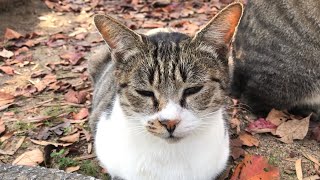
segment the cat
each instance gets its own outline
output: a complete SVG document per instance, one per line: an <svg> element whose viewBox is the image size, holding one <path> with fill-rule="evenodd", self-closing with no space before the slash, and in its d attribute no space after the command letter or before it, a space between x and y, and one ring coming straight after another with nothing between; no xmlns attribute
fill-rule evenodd
<svg viewBox="0 0 320 180"><path fill-rule="evenodd" d="M112 177L128 180L208 180L216 177L223 171L227 163L229 155L229 138L225 116L226 90L230 81L229 73L230 69L228 62L231 58L231 44L243 11L242 3L234 3L229 5L219 13L203 28L192 37L170 30L160 30L144 35L134 32L110 16L98 15L94 17L95 25L107 44L107 48L93 56L88 67L94 86L92 111L90 117L90 124L95 136L95 148L98 159Z"/></svg>
<svg viewBox="0 0 320 180"><path fill-rule="evenodd" d="M248 105L252 111L259 115L264 115L269 112L272 107L281 110L287 109L297 113L306 113L314 112L314 118L319 119L320 109L320 0L251 0L247 5L236 36L234 46L234 72L231 85L231 96L241 99L242 103ZM295 110L302 110L298 112Z"/></svg>

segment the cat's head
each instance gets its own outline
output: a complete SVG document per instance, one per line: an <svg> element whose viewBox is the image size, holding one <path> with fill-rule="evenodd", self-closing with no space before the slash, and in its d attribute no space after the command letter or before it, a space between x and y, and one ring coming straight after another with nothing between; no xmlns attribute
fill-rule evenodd
<svg viewBox="0 0 320 180"><path fill-rule="evenodd" d="M97 28L104 39L110 48L115 69L114 74L117 84L117 97L120 101L121 107L128 120L136 130L148 131L154 135L165 139L172 142L202 130L221 119L221 110L223 107L226 96L226 91L229 81L229 68L228 61L230 54L231 44L239 22L242 15L243 8L240 3L233 3L225 8L219 13L204 27L200 30L192 37L176 32L158 32L147 35L141 35L131 30L109 16L99 15L95 16L94 21Z"/></svg>

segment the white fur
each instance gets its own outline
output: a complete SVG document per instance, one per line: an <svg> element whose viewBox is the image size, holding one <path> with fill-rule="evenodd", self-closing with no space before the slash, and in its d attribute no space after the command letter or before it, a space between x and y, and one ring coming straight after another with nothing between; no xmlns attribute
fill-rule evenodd
<svg viewBox="0 0 320 180"><path fill-rule="evenodd" d="M126 117L121 108L117 97L111 114L107 119L107 114L103 113L98 123L95 144L97 156L102 164L113 177L117 176L129 180L207 180L211 179L220 173L225 167L229 154L229 140L228 135L225 131L224 123L221 109L211 116L211 124L206 126L201 126L201 120L197 119L192 113L171 102L168 103L167 107L155 115L170 119L179 117L181 121L174 132L176 136L184 137L176 143L169 143L164 139L153 135L146 130L143 124L149 119L154 117L146 117L139 120Z"/></svg>

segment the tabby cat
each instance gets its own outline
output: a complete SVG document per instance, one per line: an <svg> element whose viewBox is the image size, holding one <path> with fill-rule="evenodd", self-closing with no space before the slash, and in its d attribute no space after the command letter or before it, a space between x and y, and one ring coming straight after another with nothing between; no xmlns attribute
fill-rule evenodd
<svg viewBox="0 0 320 180"><path fill-rule="evenodd" d="M229 69L228 60L231 55L231 46L232 40L242 14L242 4L234 3L225 8L219 13L203 28L193 37L177 32L163 29L144 35L132 31L111 17L97 14L94 19L95 24L108 46L103 53L99 53L91 60L89 70L94 83L93 107L90 119L91 126L95 134L95 146L97 157L112 177L129 180L208 180L214 178L224 170L229 156L229 139L224 116L225 110L226 90L229 83Z"/></svg>
<svg viewBox="0 0 320 180"><path fill-rule="evenodd" d="M248 3L236 35L234 49L236 53L234 72L232 83L232 95L243 100L243 102L251 107L257 113L264 114L272 108L283 109L304 110L310 110L319 115L320 111L320 0L253 0Z"/></svg>

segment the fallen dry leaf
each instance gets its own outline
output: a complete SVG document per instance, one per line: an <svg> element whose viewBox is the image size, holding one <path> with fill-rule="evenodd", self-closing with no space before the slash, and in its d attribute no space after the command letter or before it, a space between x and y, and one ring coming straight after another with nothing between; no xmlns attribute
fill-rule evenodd
<svg viewBox="0 0 320 180"><path fill-rule="evenodd" d="M308 176L310 177L303 178L303 180L319 180L320 178L320 176L318 175L314 175L312 176Z"/></svg>
<svg viewBox="0 0 320 180"><path fill-rule="evenodd" d="M12 164L15 165L35 166L36 166L44 161L43 153L42 152L40 149L35 149L24 153L14 160Z"/></svg>
<svg viewBox="0 0 320 180"><path fill-rule="evenodd" d="M237 135L238 134L239 134L241 130L240 129L240 124L241 124L239 119L237 118L233 118L230 120L230 124L231 128L236 128Z"/></svg>
<svg viewBox="0 0 320 180"><path fill-rule="evenodd" d="M87 152L89 154L91 154L92 150L92 143L88 143Z"/></svg>
<svg viewBox="0 0 320 180"><path fill-rule="evenodd" d="M62 141L70 143L73 143L79 141L80 136L80 132L77 132L77 133L63 137L58 140Z"/></svg>
<svg viewBox="0 0 320 180"><path fill-rule="evenodd" d="M4 72L4 73L9 75L13 75L15 71L14 70L12 67L8 66L0 66L0 71Z"/></svg>
<svg viewBox="0 0 320 180"><path fill-rule="evenodd" d="M301 163L301 159L297 159L299 160L296 160L295 165L296 173L298 180L302 180L303 179L302 168Z"/></svg>
<svg viewBox="0 0 320 180"><path fill-rule="evenodd" d="M25 139L25 136L24 136L20 138L18 142L10 142L13 143L17 143L13 145L15 146L10 148L11 149L5 150L0 150L0 154L9 155L14 155L16 151L20 148L23 143Z"/></svg>
<svg viewBox="0 0 320 180"><path fill-rule="evenodd" d="M49 144L56 146L54 147L62 146L64 147L69 146L73 143L58 143L46 141L40 141L32 139L30 139L30 141L36 144L44 146L49 145L51 145Z"/></svg>
<svg viewBox="0 0 320 180"><path fill-rule="evenodd" d="M290 116L281 111L275 110L277 109L272 109L269 113L267 117L266 116L266 120L271 122L273 124L277 126L278 126L289 119L290 119Z"/></svg>
<svg viewBox="0 0 320 180"><path fill-rule="evenodd" d="M12 103L13 101L14 103L14 96L8 93L2 92L0 90L0 106L1 106Z"/></svg>
<svg viewBox="0 0 320 180"><path fill-rule="evenodd" d="M71 167L67 167L65 170L66 172L71 173L76 171L80 169L80 166L75 166Z"/></svg>
<svg viewBox="0 0 320 180"><path fill-rule="evenodd" d="M9 28L6 28L4 36L4 38L9 40L13 39L17 39L23 36L19 33Z"/></svg>
<svg viewBox="0 0 320 180"><path fill-rule="evenodd" d="M14 132L6 132L5 134L0 137L0 141L1 143L11 138L14 134Z"/></svg>
<svg viewBox="0 0 320 180"><path fill-rule="evenodd" d="M250 147L253 146L259 146L259 140L253 136L245 132L243 134L242 132L239 136L240 139L243 143L243 145L250 146Z"/></svg>
<svg viewBox="0 0 320 180"><path fill-rule="evenodd" d="M15 54L11 51L9 51L5 49L4 49L0 52L0 56L5 58L9 58L13 56Z"/></svg>
<svg viewBox="0 0 320 180"><path fill-rule="evenodd" d="M6 128L4 123L2 119L0 117L0 135L5 132Z"/></svg>
<svg viewBox="0 0 320 180"><path fill-rule="evenodd" d="M277 128L277 126L268 121L267 121L263 118L259 118L259 119L249 124L247 128L246 127L246 131L247 131L254 134L255 133L264 133L268 132L275 133L275 132Z"/></svg>
<svg viewBox="0 0 320 180"><path fill-rule="evenodd" d="M241 157L239 156L244 156L245 152L243 148L242 149L243 142L238 138L234 139L231 139L230 142L231 149L231 153L230 153L233 159L235 160L239 158Z"/></svg>
<svg viewBox="0 0 320 180"><path fill-rule="evenodd" d="M257 155L246 155L243 161L238 164L231 178L231 180L280 180L280 173L278 168L268 164L268 160L265 157Z"/></svg>
<svg viewBox="0 0 320 180"><path fill-rule="evenodd" d="M73 65L75 65L79 64L80 60L84 57L84 54L79 52L67 52L65 53L60 55L61 58L68 61Z"/></svg>
<svg viewBox="0 0 320 180"><path fill-rule="evenodd" d="M86 108L82 108L78 113L74 114L73 113L73 118L76 120L80 120L86 118L89 114L89 110Z"/></svg>
<svg viewBox="0 0 320 180"><path fill-rule="evenodd" d="M279 140L285 143L293 143L293 140L296 139L303 139L307 134L309 127L309 122L311 115L309 115L309 116L303 119L299 120L295 119L291 120L289 120L279 125L276 131L275 135L277 135L282 138L279 139Z"/></svg>
<svg viewBox="0 0 320 180"><path fill-rule="evenodd" d="M86 100L86 98L87 92L83 91L77 92L73 90L69 90L64 96L65 100L68 102L72 103L81 104L85 102Z"/></svg>

